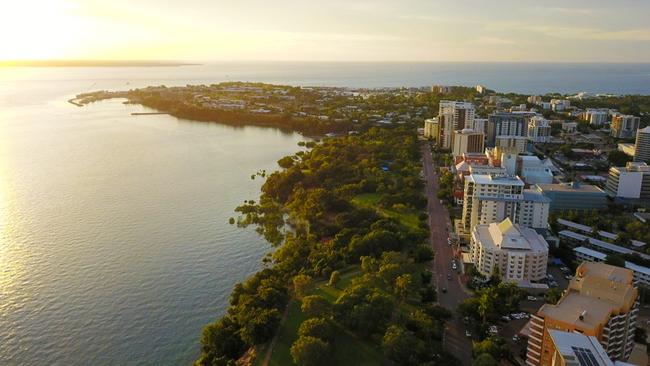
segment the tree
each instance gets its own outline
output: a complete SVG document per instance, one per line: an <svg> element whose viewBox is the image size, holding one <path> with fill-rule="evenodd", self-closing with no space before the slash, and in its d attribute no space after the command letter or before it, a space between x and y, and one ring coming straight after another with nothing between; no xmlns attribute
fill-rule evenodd
<svg viewBox="0 0 650 366"><path fill-rule="evenodd" d="M472 366L498 366L498 362L488 353L483 353L476 357L472 363Z"/></svg>
<svg viewBox="0 0 650 366"><path fill-rule="evenodd" d="M304 337L309 336L321 339L327 342L331 342L334 337L334 329L331 323L327 319L321 318L311 318L304 321L300 326L298 332L299 336Z"/></svg>
<svg viewBox="0 0 650 366"><path fill-rule="evenodd" d="M227 316L220 319L216 322L205 327L203 330L201 341L202 346L202 359L200 364L212 365L214 360L220 358L237 359L243 354L246 349L246 345L238 334L240 326L229 317Z"/></svg>
<svg viewBox="0 0 650 366"><path fill-rule="evenodd" d="M625 163L632 161L632 157L619 150L613 150L609 152L607 157L610 164L617 167L624 166L627 164Z"/></svg>
<svg viewBox="0 0 650 366"><path fill-rule="evenodd" d="M611 265L621 267L625 267L625 262L624 258L618 255L610 254L605 258L605 263Z"/></svg>
<svg viewBox="0 0 650 366"><path fill-rule="evenodd" d="M331 305L326 299L319 295L310 295L302 298L301 311L306 314L312 317L318 317L329 316L331 312Z"/></svg>
<svg viewBox="0 0 650 366"><path fill-rule="evenodd" d="M546 303L552 304L556 304L562 296L562 292L557 288L552 288L544 295Z"/></svg>
<svg viewBox="0 0 650 366"><path fill-rule="evenodd" d="M294 291L297 297L300 298L304 297L308 293L311 288L312 282L312 278L307 275L301 274L294 277L293 279Z"/></svg>
<svg viewBox="0 0 650 366"><path fill-rule="evenodd" d="M401 301L405 301L409 295L410 289L412 285L412 276L409 274L403 274L396 278L394 287L394 291L397 296Z"/></svg>
<svg viewBox="0 0 650 366"><path fill-rule="evenodd" d="M333 271L330 276L329 282L329 286L336 287L340 280L340 272L338 271Z"/></svg>
<svg viewBox="0 0 650 366"><path fill-rule="evenodd" d="M418 365L420 364L418 355L424 353L425 349L424 343L411 332L399 325L390 325L382 338L382 347L387 357L399 365Z"/></svg>
<svg viewBox="0 0 650 366"><path fill-rule="evenodd" d="M321 339L309 336L304 337L300 336L291 346L290 353L294 362L300 366L318 366L327 364L327 358L329 347L328 343L327 343Z"/></svg>
<svg viewBox="0 0 650 366"><path fill-rule="evenodd" d="M281 168L286 169L290 168L294 163L294 159L290 156L286 156L278 160L278 164Z"/></svg>

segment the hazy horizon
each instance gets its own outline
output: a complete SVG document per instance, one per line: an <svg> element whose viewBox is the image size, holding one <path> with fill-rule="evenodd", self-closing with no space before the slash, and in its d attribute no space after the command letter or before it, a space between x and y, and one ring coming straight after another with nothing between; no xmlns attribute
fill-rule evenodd
<svg viewBox="0 0 650 366"><path fill-rule="evenodd" d="M539 3L502 0L483 2L475 0L439 1L411 0L400 2L385 0L372 1L356 0L319 3L279 0L270 7L262 0L234 2L195 0L182 2L145 0L135 3L124 0L103 1L93 0L26 0L6 4L0 17L0 32L11 36L4 39L0 60L173 60L255 61L400 62L547 62L650 63L650 27L648 23L650 3L638 0L624 0L620 2L575 0Z"/></svg>

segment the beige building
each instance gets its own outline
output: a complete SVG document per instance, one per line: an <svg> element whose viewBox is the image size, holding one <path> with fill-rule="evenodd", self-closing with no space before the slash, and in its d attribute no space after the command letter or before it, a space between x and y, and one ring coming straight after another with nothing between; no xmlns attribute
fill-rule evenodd
<svg viewBox="0 0 650 366"><path fill-rule="evenodd" d="M526 364L530 366L545 365L552 365L555 348L550 331L555 329L571 332L577 332L597 339L610 358L624 361L628 359L634 346L634 332L638 310L638 293L633 284L633 274L630 270L601 263L583 262L576 271L576 276L571 280L567 289L557 304L544 304L531 319Z"/></svg>
<svg viewBox="0 0 650 366"><path fill-rule="evenodd" d="M436 118L429 118L431 119L426 119L424 122L424 136L425 138L436 139L438 136L439 132L439 128L438 119Z"/></svg>
<svg viewBox="0 0 650 366"><path fill-rule="evenodd" d="M493 223L486 225L477 225L472 232L470 244L470 256L478 271L485 276L491 276L496 268L504 281L513 282L520 284L527 281L538 281L546 278L546 272L548 256L548 243L535 230L512 223L509 217L499 223Z"/></svg>
<svg viewBox="0 0 650 366"><path fill-rule="evenodd" d="M464 129L460 131L454 131L453 135L452 154L456 157L468 153L484 153L484 134L481 132L477 132L472 129Z"/></svg>

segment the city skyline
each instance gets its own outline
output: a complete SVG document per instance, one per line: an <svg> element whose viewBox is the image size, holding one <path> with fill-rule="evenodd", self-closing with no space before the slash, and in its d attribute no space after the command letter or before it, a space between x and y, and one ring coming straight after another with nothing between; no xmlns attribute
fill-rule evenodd
<svg viewBox="0 0 650 366"><path fill-rule="evenodd" d="M235 61L400 61L433 62L438 61L495 62L650 62L650 28L647 24L650 3L632 0L614 3L606 1L554 1L544 4L503 0L487 3L475 1L442 1L430 2L418 0L397 3L393 1L333 1L317 5L289 0L276 1L272 7L259 0L231 3L190 0L185 2L144 0L135 4L122 0L107 2L71 0L29 0L7 4L0 18L0 32L5 35L0 60L101 59L122 60Z"/></svg>

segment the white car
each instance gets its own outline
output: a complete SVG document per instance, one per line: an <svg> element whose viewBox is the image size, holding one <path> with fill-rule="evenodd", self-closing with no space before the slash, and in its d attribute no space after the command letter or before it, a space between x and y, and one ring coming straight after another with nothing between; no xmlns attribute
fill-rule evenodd
<svg viewBox="0 0 650 366"><path fill-rule="evenodd" d="M472 335L470 331L466 330L465 333L466 337L470 337L470 339Z"/></svg>
<svg viewBox="0 0 650 366"><path fill-rule="evenodd" d="M537 298L533 296L527 296L527 300L530 301L537 301Z"/></svg>
<svg viewBox="0 0 650 366"><path fill-rule="evenodd" d="M489 327L489 333L495 335L493 334L498 334L498 330L497 326L493 325Z"/></svg>

